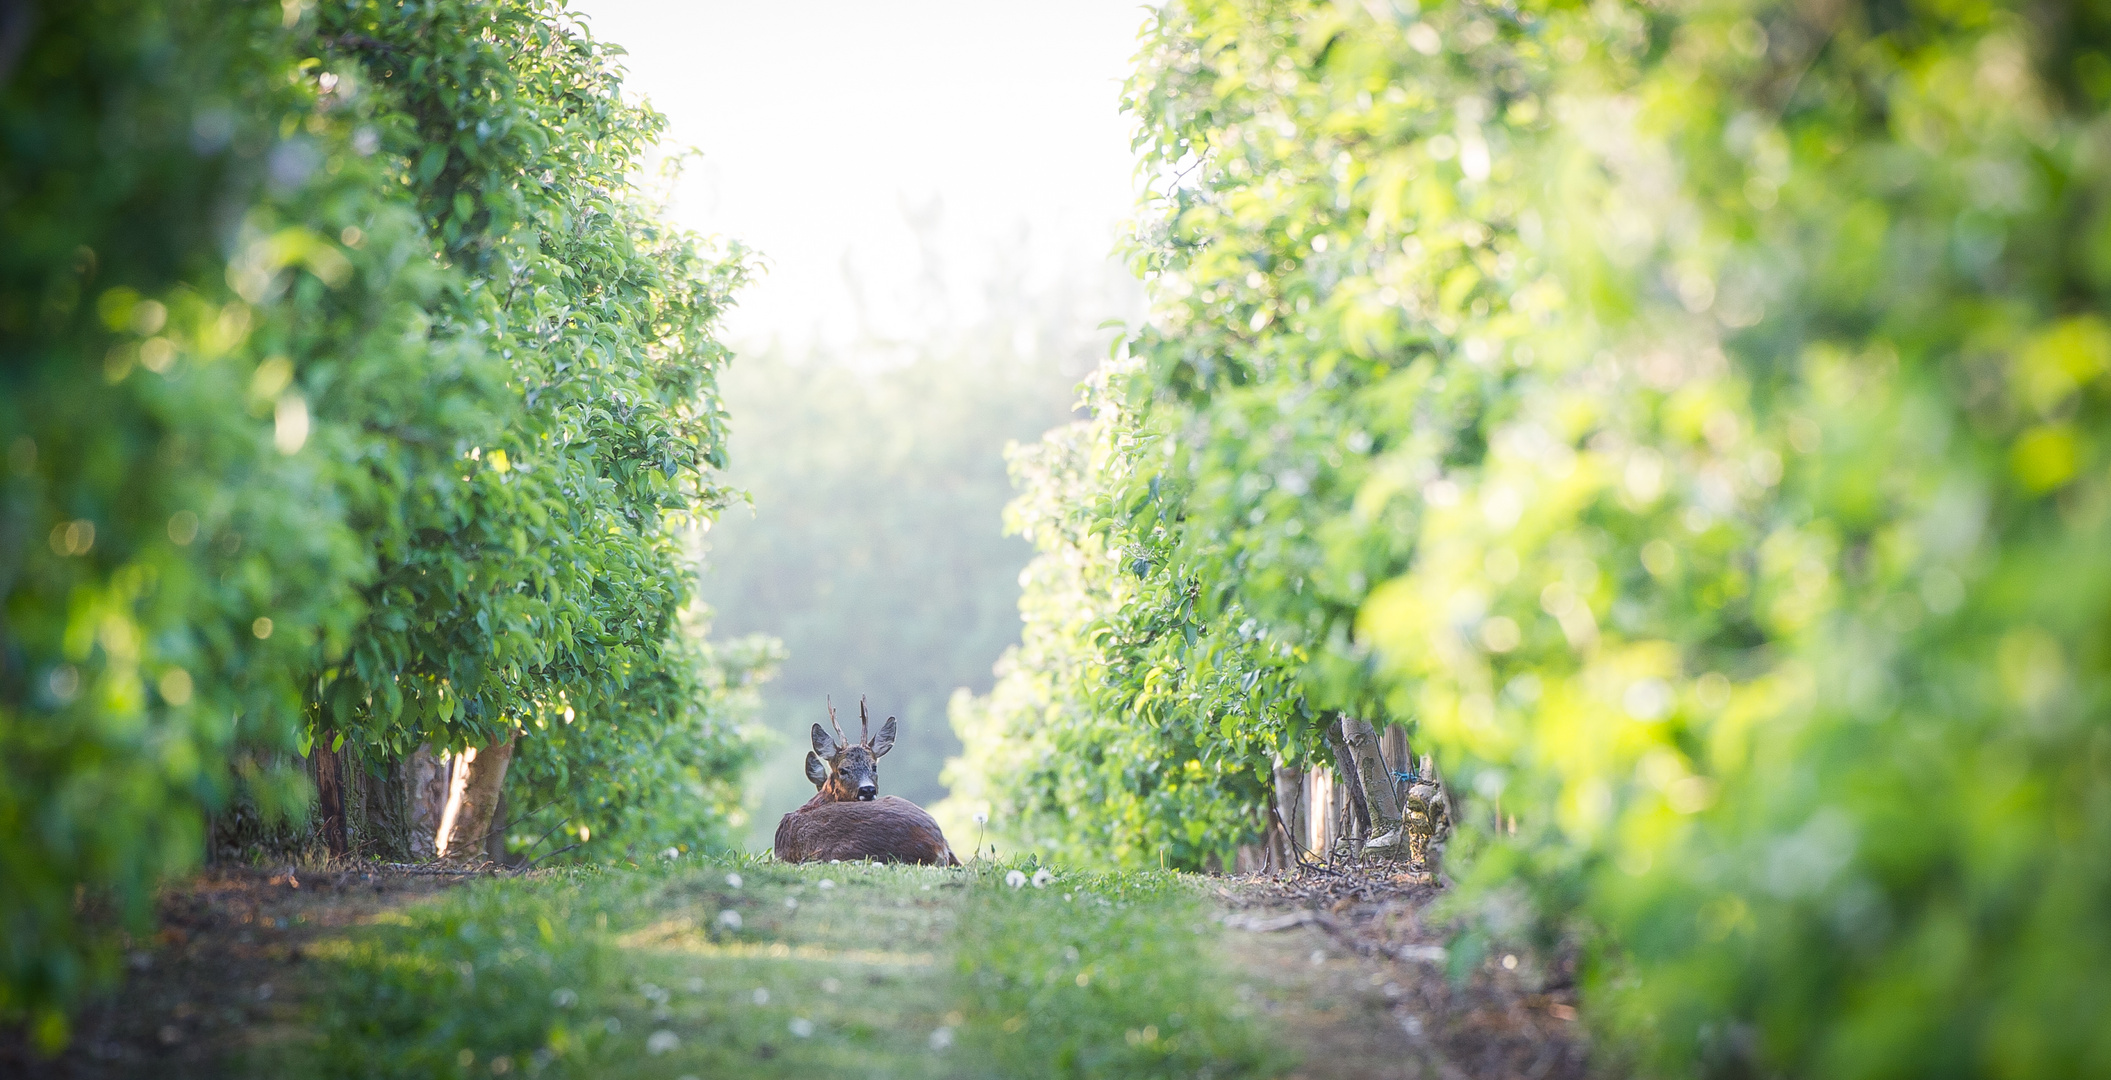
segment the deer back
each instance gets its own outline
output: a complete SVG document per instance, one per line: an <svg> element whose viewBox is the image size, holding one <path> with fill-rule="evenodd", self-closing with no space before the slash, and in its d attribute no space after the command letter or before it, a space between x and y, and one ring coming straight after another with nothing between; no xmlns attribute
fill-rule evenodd
<svg viewBox="0 0 2111 1080"><path fill-rule="evenodd" d="M775 854L781 862L805 862L868 859L878 861L944 866L959 866L935 820L916 804L891 795L870 801L816 802L784 816L775 834Z"/></svg>

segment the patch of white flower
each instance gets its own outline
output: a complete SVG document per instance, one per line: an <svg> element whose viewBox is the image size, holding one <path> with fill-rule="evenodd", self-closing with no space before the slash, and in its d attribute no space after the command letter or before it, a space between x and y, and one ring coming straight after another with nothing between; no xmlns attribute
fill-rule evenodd
<svg viewBox="0 0 2111 1080"><path fill-rule="evenodd" d="M680 1041L679 1037L672 1031L663 1029L655 1032L648 1037L646 1048L649 1054L657 1055L669 1052L678 1048Z"/></svg>
<svg viewBox="0 0 2111 1080"><path fill-rule="evenodd" d="M741 914L737 911L729 909L720 912L717 917L718 925L728 930L737 931L742 928L743 922Z"/></svg>
<svg viewBox="0 0 2111 1080"><path fill-rule="evenodd" d="M1014 889L1021 888L1027 883L1028 879L1026 874L1018 870L1013 870L1008 872L1005 878L1005 884Z"/></svg>
<svg viewBox="0 0 2111 1080"><path fill-rule="evenodd" d="M1034 887L1039 888L1044 888L1053 881L1055 876L1052 870L1044 867L1036 871L1031 880Z"/></svg>
<svg viewBox="0 0 2111 1080"><path fill-rule="evenodd" d="M730 888L737 889L743 888L744 880L738 872L728 873L725 877L725 882Z"/></svg>

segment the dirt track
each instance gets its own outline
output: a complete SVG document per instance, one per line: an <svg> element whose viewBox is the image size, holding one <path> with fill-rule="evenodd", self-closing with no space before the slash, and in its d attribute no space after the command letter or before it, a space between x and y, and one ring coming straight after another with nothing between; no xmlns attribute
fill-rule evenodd
<svg viewBox="0 0 2111 1080"><path fill-rule="evenodd" d="M1304 1064L1291 1076L1308 1080L1564 1078L1587 1077L1587 1044L1576 1018L1572 958L1543 966L1512 954L1487 955L1454 986L1443 936L1422 918L1437 889L1412 881L1310 871L1297 878L1252 877L1232 880L1216 890L1229 930L1225 948L1248 976L1242 989L1299 1052Z"/></svg>
<svg viewBox="0 0 2111 1080"><path fill-rule="evenodd" d="M1309 872L1299 878L1222 878L1210 890L1226 929L1221 941L1242 982L1235 990L1304 1062L1288 1076L1302 1080L1405 1078L1578 1078L1586 1076L1586 1042L1576 1021L1572 962L1486 956L1455 986L1442 932L1423 918L1437 891L1425 884L1358 875ZM374 867L349 870L218 870L163 894L158 934L128 946L124 987L80 1013L72 1045L56 1061L35 1058L16 1032L0 1031L0 1075L37 1080L102 1080L126 1077L220 1077L227 1062L299 1033L304 946L474 878Z"/></svg>
<svg viewBox="0 0 2111 1080"><path fill-rule="evenodd" d="M283 1035L299 1015L303 947L318 937L470 879L467 875L411 873L375 868L336 872L285 868L208 870L184 885L165 890L159 905L159 930L151 939L127 943L124 985L114 994L91 1003L77 1016L72 1044L55 1061L35 1057L17 1032L0 1029L0 1076L58 1080L96 1080L125 1077L221 1078L225 1062L246 1048Z"/></svg>

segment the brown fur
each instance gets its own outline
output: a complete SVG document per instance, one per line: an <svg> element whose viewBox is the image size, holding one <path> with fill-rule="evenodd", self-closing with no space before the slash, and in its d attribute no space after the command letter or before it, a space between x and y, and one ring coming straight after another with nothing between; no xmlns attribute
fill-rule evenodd
<svg viewBox="0 0 2111 1080"><path fill-rule="evenodd" d="M858 801L856 792L848 785L841 771L832 771L827 782L820 787L815 794L800 810L808 810L825 803Z"/></svg>
<svg viewBox="0 0 2111 1080"><path fill-rule="evenodd" d="M896 720L890 716L876 736L872 733L865 703L860 699L860 740L852 743L837 724L831 703L829 714L833 735L816 723L811 729L812 751L806 755L805 773L818 790L810 801L781 820L775 838L776 858L786 862L871 859L882 861L948 866L959 866L935 821L917 805L893 796L877 797L877 759L889 752L896 738Z"/></svg>
<svg viewBox="0 0 2111 1080"><path fill-rule="evenodd" d="M878 796L878 759L890 751L896 739L896 718L889 717L876 735L871 730L866 704L861 698L859 709L861 736L857 742L850 741L836 721L832 703L829 708L830 725L835 729L832 735L818 723L811 726L812 751L806 756L805 775L817 788L816 796L804 808L831 801L872 800Z"/></svg>
<svg viewBox="0 0 2111 1080"><path fill-rule="evenodd" d="M775 856L784 863L868 859L879 861L944 866L960 866L936 822L916 804L891 795L868 801L825 801L819 793L813 802L783 817L775 835Z"/></svg>

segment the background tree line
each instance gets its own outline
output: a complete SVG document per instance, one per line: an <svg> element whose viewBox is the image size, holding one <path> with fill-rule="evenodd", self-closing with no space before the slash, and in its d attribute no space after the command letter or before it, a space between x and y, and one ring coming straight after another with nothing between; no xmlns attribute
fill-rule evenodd
<svg viewBox="0 0 2111 1080"><path fill-rule="evenodd" d="M995 803L993 828L1053 857L1196 865L1262 833L1273 761L1310 761L1332 716L1409 726L1468 795L1452 863L1483 915L1453 946L1454 964L1473 965L1491 938L1583 948L1587 1003L1609 1054L1667 1075L2084 1075L2111 1062L2111 924L2102 907L2111 868L2109 453L2111 28L2088 5L1679 3L1358 5L1279 0L1176 0L1150 26L1126 104L1139 116L1149 191L1134 251L1153 312L1098 378L1095 416L1016 456L1013 526L1033 540L1024 641L991 694L955 712L966 746L955 792Z"/></svg>
<svg viewBox="0 0 2111 1080"><path fill-rule="evenodd" d="M825 701L852 716L860 697L869 697L874 720L898 715L903 735L883 764L883 790L929 806L945 796L940 767L960 749L946 718L949 698L958 690L988 691L992 665L1018 637L1019 574L1033 552L1029 544L1003 534L1002 511L1011 494L1003 459L1007 443L1032 440L1071 417L1079 381L1105 352L1107 332L1092 325L1100 313L1134 308L1134 290L1118 265L1072 271L1050 288L1008 272L977 283L984 303L976 314L954 312L935 264L920 278L919 303L933 327L914 340L897 340L868 326L856 342L816 344L797 354L779 344L757 350L725 374L723 398L738 421L730 442L726 480L749 495L750 505L732 507L710 526L702 587L722 634L768 633L787 647L780 673L762 689L761 720L775 735L754 774L752 842L767 847L779 816L812 797L801 766L810 724L825 721ZM937 214L911 223L933 248Z"/></svg>
<svg viewBox="0 0 2111 1080"><path fill-rule="evenodd" d="M736 724L770 648L708 646L693 593L691 536L722 501L724 418L714 381L727 356L712 331L748 264L666 224L633 178L661 120L622 98L615 58L550 0L90 2L9 7L0 70L0 438L0 878L0 1016L29 1019L47 1044L64 1040L66 1005L110 971L114 926L141 924L158 879L199 862L208 813L240 806L296 817L314 795L302 769L369 796L323 820L325 838L372 856L405 854L406 759L418 748L472 748L536 825L592 852L722 840L749 745Z"/></svg>
<svg viewBox="0 0 2111 1080"><path fill-rule="evenodd" d="M900 716L903 736L883 763L883 789L926 805L943 796L939 767L959 746L946 722L947 699L957 687L988 690L991 663L1017 635L1017 578L1031 551L1000 529L1002 507L1010 495L1001 452L1008 439L1032 439L1067 414L1073 379L1051 365L964 348L953 354L933 350L903 365L862 372L830 354L794 359L768 354L731 371L724 392L742 420L733 439L728 479L753 496L753 508L733 507L710 530L702 588L726 632L766 633L783 640L787 652L780 674L764 688L761 718L777 737L758 765L754 840L766 845L779 817L814 793L801 768L810 724L826 721L825 701L853 719L861 696L869 698L874 720Z"/></svg>

